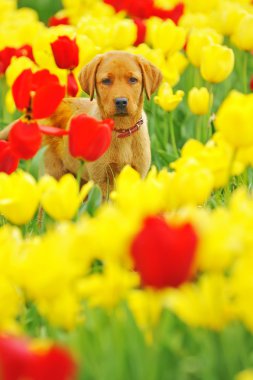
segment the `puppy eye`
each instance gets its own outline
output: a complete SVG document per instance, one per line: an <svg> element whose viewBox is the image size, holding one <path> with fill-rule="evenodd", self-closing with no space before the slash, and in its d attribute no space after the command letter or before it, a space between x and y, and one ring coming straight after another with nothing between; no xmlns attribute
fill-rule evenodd
<svg viewBox="0 0 253 380"><path fill-rule="evenodd" d="M112 82L110 78L104 78L106 79L102 79L102 84L106 85L110 85Z"/></svg>
<svg viewBox="0 0 253 380"><path fill-rule="evenodd" d="M132 84L137 83L138 79L134 77L130 77L129 80L130 83Z"/></svg>

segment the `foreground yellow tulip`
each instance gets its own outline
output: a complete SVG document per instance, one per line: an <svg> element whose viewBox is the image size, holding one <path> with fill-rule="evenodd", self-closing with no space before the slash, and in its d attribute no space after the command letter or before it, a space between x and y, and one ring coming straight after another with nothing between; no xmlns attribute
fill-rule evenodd
<svg viewBox="0 0 253 380"><path fill-rule="evenodd" d="M213 83L218 83L223 81L230 75L233 70L234 66L234 55L233 50L224 46L216 44L212 44L207 46L203 49L202 57L201 58L200 69L202 77L207 81Z"/></svg>
<svg viewBox="0 0 253 380"><path fill-rule="evenodd" d="M73 218L76 214L79 207L81 203L86 197L93 186L93 182L91 181L84 185L79 194L79 187L78 183L74 177L70 174L66 174L57 182L54 178L49 176L45 176L40 180L39 185L41 189L42 193L41 199L41 203L46 212L55 220L69 220Z"/></svg>
<svg viewBox="0 0 253 380"><path fill-rule="evenodd" d="M229 95L224 101L218 111L215 122L215 126L218 131L220 131L225 140L229 142L233 146L236 148L241 147L245 147L253 145L253 130L252 126L253 114L253 94L245 95L241 93L234 90Z"/></svg>
<svg viewBox="0 0 253 380"><path fill-rule="evenodd" d="M212 96L208 91L206 87L202 87L199 89L195 87L193 87L190 91L188 95L188 104L190 109L193 114L199 115L203 115L208 113L210 106L212 103Z"/></svg>
<svg viewBox="0 0 253 380"><path fill-rule="evenodd" d="M183 99L184 93L182 90L178 90L174 95L173 91L169 83L165 82L159 87L158 94L154 99L155 103L157 104L166 111L173 111Z"/></svg>
<svg viewBox="0 0 253 380"><path fill-rule="evenodd" d="M13 173L9 176L4 173L0 173L0 213L4 215L4 217L14 224L21 225L28 223L33 217L38 207L39 203L39 189L35 180L31 175L22 171L18 171Z"/></svg>
<svg viewBox="0 0 253 380"><path fill-rule="evenodd" d="M245 370L241 372L236 376L235 380L253 380L253 370L249 369L247 370Z"/></svg>

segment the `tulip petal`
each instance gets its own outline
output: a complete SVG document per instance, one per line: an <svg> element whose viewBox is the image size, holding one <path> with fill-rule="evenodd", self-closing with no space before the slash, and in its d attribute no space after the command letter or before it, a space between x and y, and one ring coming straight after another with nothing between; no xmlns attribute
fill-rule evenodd
<svg viewBox="0 0 253 380"><path fill-rule="evenodd" d="M39 149L41 145L42 140L42 136L36 122L30 123L26 123L19 120L12 128L9 135L9 139L10 145L12 149L18 157L24 159L28 159L32 158L36 154Z"/></svg>
<svg viewBox="0 0 253 380"><path fill-rule="evenodd" d="M19 158L17 156L13 151L11 148L10 143L6 141L0 140L0 172L4 172L5 173L10 174L16 170L18 166L19 162Z"/></svg>
<svg viewBox="0 0 253 380"><path fill-rule="evenodd" d="M21 111L23 111L29 107L30 99L30 94L32 83L32 79L33 75L31 69L27 69L22 72L17 78L14 83L12 87L12 92L14 100L15 103L17 108Z"/></svg>
<svg viewBox="0 0 253 380"><path fill-rule="evenodd" d="M47 135L54 136L59 136L68 135L69 133L69 131L62 129L56 127L43 125L39 125L39 128L42 133Z"/></svg>
<svg viewBox="0 0 253 380"><path fill-rule="evenodd" d="M65 88L56 83L54 84L50 84L38 89L33 99L32 111L34 119L38 119L45 118L49 117L54 112L61 102L65 95Z"/></svg>

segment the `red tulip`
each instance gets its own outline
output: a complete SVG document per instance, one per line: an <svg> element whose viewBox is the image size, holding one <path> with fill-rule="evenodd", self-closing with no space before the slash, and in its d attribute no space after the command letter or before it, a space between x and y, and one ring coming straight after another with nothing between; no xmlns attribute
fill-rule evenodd
<svg viewBox="0 0 253 380"><path fill-rule="evenodd" d="M73 72L71 72L68 74L67 91L68 96L76 97L76 96L78 92L78 85L74 75Z"/></svg>
<svg viewBox="0 0 253 380"><path fill-rule="evenodd" d="M250 81L250 88L252 92L253 90L253 76Z"/></svg>
<svg viewBox="0 0 253 380"><path fill-rule="evenodd" d="M32 158L36 154L40 147L42 142L42 134L53 136L61 136L66 135L70 132L59 128L48 126L38 125L37 122L25 122L19 119L13 126L9 134L9 141L10 147L17 157L24 159L28 159Z"/></svg>
<svg viewBox="0 0 253 380"><path fill-rule="evenodd" d="M43 125L39 125L39 130L44 134L51 136L59 137L61 136L68 135L69 133L68 131L63 129L51 126Z"/></svg>
<svg viewBox="0 0 253 380"><path fill-rule="evenodd" d="M95 161L106 152L110 145L111 139L111 135L114 124L113 120L110 119L101 121L96 120L96 119L84 114L82 114L72 118L70 125L69 134L69 149L72 156L89 161Z"/></svg>
<svg viewBox="0 0 253 380"><path fill-rule="evenodd" d="M12 149L9 142L2 140L0 140L0 172L4 172L8 174L10 174L16 170L18 166L19 162L19 159Z"/></svg>
<svg viewBox="0 0 253 380"><path fill-rule="evenodd" d="M27 44L28 45L24 45L17 49L16 48L15 56L18 57L24 56L29 58L31 60L35 62L34 56L33 55L33 51L31 46Z"/></svg>
<svg viewBox="0 0 253 380"><path fill-rule="evenodd" d="M177 24L182 15L183 15L185 7L183 3L178 3L175 7L169 10L167 10L160 8L156 8L156 6L153 10L152 15L158 17L162 19L170 19L172 20Z"/></svg>
<svg viewBox="0 0 253 380"><path fill-rule="evenodd" d="M61 17L53 16L51 17L50 17L48 21L48 25L49 27L61 25L68 25L70 24L69 19L68 17Z"/></svg>
<svg viewBox="0 0 253 380"><path fill-rule="evenodd" d="M0 374L2 380L20 380L24 379L31 380L74 380L76 375L76 365L71 355L63 348L54 345L47 349L33 351L29 345L29 342L23 339L5 336L1 336L0 339Z"/></svg>
<svg viewBox="0 0 253 380"><path fill-rule="evenodd" d="M169 10L163 9L155 6L154 0L124 0L120 1L116 0L104 0L105 3L109 4L114 7L117 12L124 10L131 16L143 19L146 19L155 16L159 17L163 19L168 19L168 18L172 19L176 24L182 15L184 11L184 7L183 3L179 3L173 8Z"/></svg>
<svg viewBox="0 0 253 380"><path fill-rule="evenodd" d="M35 119L39 119L49 117L56 109L65 95L65 88L59 84L57 76L50 74L48 70L41 70L35 73L32 73L31 69L27 69L20 74L15 81L12 88L13 97L17 108L21 111L23 111L31 115Z"/></svg>
<svg viewBox="0 0 253 380"><path fill-rule="evenodd" d="M15 55L16 49L11 47L7 47L0 51L0 75L5 73L10 63L13 56Z"/></svg>
<svg viewBox="0 0 253 380"><path fill-rule="evenodd" d="M57 40L52 43L51 44L52 49L54 56L55 61L57 66L62 69L67 69L71 70L78 66L79 60L79 49L75 39L71 40L68 36L60 36Z"/></svg>
<svg viewBox="0 0 253 380"><path fill-rule="evenodd" d="M31 122L29 123L18 120L13 126L9 134L9 139L10 145L13 151L19 158L24 159L28 159L32 158L36 154L39 149L41 145L42 139L42 135L36 122Z"/></svg>
<svg viewBox="0 0 253 380"><path fill-rule="evenodd" d="M34 61L34 55L33 57L32 47L29 45L24 45L19 48L7 47L0 51L0 75L5 73L11 61L12 57L18 57L25 56Z"/></svg>
<svg viewBox="0 0 253 380"><path fill-rule="evenodd" d="M134 18L133 20L135 23L137 27L137 36L136 40L134 44L134 46L138 46L140 44L145 42L146 32L147 28L145 23L142 19L138 18Z"/></svg>
<svg viewBox="0 0 253 380"><path fill-rule="evenodd" d="M29 362L27 373L27 378L33 380L73 380L76 376L76 365L73 359L68 352L64 349L55 345L45 351L38 351L33 353L33 356Z"/></svg>
<svg viewBox="0 0 253 380"><path fill-rule="evenodd" d="M165 220L159 217L148 217L144 222L142 229L133 240L131 248L131 254L135 268L139 272L143 286L149 286L157 289L161 289L167 287L177 287L190 278L192 274L196 253L198 239L195 231L191 224L184 224L180 226L172 226L166 223Z"/></svg>

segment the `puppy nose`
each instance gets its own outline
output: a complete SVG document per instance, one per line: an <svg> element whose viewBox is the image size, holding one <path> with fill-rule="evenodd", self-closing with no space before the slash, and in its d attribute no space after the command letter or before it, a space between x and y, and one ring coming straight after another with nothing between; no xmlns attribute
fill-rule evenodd
<svg viewBox="0 0 253 380"><path fill-rule="evenodd" d="M126 107L128 103L128 102L127 98L121 97L115 99L115 104L118 109L122 109L126 108Z"/></svg>

